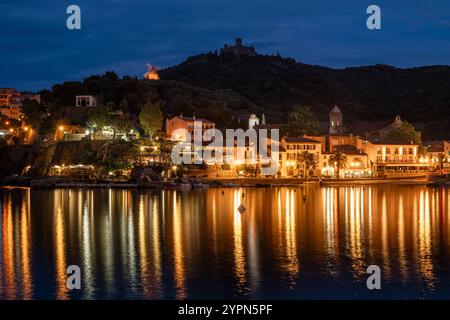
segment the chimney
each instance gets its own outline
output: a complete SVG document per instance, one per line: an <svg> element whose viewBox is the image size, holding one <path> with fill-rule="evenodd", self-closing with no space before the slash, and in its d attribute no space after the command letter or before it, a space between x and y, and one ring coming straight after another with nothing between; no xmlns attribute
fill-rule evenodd
<svg viewBox="0 0 450 320"><path fill-rule="evenodd" d="M241 47L242 45L242 39L240 38L236 38L235 40L235 44L237 47Z"/></svg>

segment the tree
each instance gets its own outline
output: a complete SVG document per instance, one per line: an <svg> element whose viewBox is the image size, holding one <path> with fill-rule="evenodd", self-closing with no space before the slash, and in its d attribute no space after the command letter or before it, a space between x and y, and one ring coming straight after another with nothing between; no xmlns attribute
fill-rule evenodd
<svg viewBox="0 0 450 320"><path fill-rule="evenodd" d="M346 167L347 163L348 160L346 155L341 152L335 152L335 153L331 155L329 160L329 164L334 166L336 170L336 177L339 178L340 176L340 169L342 169Z"/></svg>
<svg viewBox="0 0 450 320"><path fill-rule="evenodd" d="M422 145L421 133L415 129L413 125L403 120L402 126L389 132L385 137L386 140L390 142L397 143L408 144L412 143L418 145Z"/></svg>
<svg viewBox="0 0 450 320"><path fill-rule="evenodd" d="M157 103L153 103L149 101L143 105L141 111L139 115L140 124L144 130L147 135L152 139L154 134L159 130L161 130L162 125L163 117L161 110L159 106L159 102Z"/></svg>
<svg viewBox="0 0 450 320"><path fill-rule="evenodd" d="M100 147L96 153L96 157L95 161L96 165L100 170L101 172L105 173L109 171L123 169L130 167L131 163L135 162L138 158L139 154L137 146L129 142L119 139L115 141L110 141L105 143Z"/></svg>
<svg viewBox="0 0 450 320"><path fill-rule="evenodd" d="M88 120L87 118L86 124L94 133L101 130L108 125L107 114L108 116L108 110L103 106L98 106L95 110L95 111L90 114Z"/></svg>
<svg viewBox="0 0 450 320"><path fill-rule="evenodd" d="M302 136L307 134L312 135L318 134L319 130L319 123L315 115L308 106L297 106L289 113L288 118L288 122L282 129L283 133L293 136Z"/></svg>
<svg viewBox="0 0 450 320"><path fill-rule="evenodd" d="M119 106L119 110L121 110L124 114L128 114L130 112L128 102L126 99L123 99Z"/></svg>
<svg viewBox="0 0 450 320"><path fill-rule="evenodd" d="M22 105L22 110L25 116L25 118L26 122L32 126L36 131L40 131L39 130L46 117L45 109L44 109L43 105L34 100L25 99Z"/></svg>
<svg viewBox="0 0 450 320"><path fill-rule="evenodd" d="M125 119L123 115L115 114L109 114L108 117L108 124L111 129L113 132L113 139L114 141L118 133L125 133L128 131L129 127L129 122Z"/></svg>
<svg viewBox="0 0 450 320"><path fill-rule="evenodd" d="M123 133L127 132L130 125L126 118L122 114L116 113L111 112L109 108L105 106L98 106L95 111L91 114L86 122L87 125L94 133L100 131L105 130L106 128L110 129L113 133L113 140L115 140L118 133Z"/></svg>
<svg viewBox="0 0 450 320"><path fill-rule="evenodd" d="M314 154L308 151L303 151L297 155L296 161L298 165L298 167L302 167L303 177L307 178L306 177L306 169L309 168L315 168L316 164L315 158Z"/></svg>
<svg viewBox="0 0 450 320"><path fill-rule="evenodd" d="M439 153L437 157L438 162L439 166L440 172L443 173L444 162L446 162L446 155L443 153Z"/></svg>

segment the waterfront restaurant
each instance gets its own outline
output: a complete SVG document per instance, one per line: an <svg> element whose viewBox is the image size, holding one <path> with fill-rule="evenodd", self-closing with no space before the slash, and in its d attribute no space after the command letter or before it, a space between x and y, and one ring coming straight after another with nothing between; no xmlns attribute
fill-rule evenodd
<svg viewBox="0 0 450 320"><path fill-rule="evenodd" d="M368 178L372 177L372 171L368 155L354 146L352 145L340 145L334 147L334 152L332 153L328 152L321 154L321 161L322 167L321 172L323 177L335 177L336 166L329 161L334 153L335 152L342 152L346 157L346 162L343 168L339 170L339 178L345 179L360 178Z"/></svg>
<svg viewBox="0 0 450 320"><path fill-rule="evenodd" d="M97 179L97 172L93 165L85 165L81 164L75 165L67 165L61 164L63 165L55 165L50 168L48 175L54 177L63 177L73 179L78 179L82 180L89 179Z"/></svg>
<svg viewBox="0 0 450 320"><path fill-rule="evenodd" d="M363 151L367 153L372 164L372 170L375 177L386 177L417 176L426 175L429 170L429 161L424 157L419 157L419 145L413 144L405 144L382 141L367 141L364 142Z"/></svg>

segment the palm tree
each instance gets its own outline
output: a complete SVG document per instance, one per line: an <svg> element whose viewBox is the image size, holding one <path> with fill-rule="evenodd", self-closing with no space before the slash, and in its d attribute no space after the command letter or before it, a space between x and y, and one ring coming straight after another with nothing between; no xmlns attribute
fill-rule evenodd
<svg viewBox="0 0 450 320"><path fill-rule="evenodd" d="M446 161L446 155L443 153L439 153L437 157L438 162L441 174L443 173L444 162Z"/></svg>
<svg viewBox="0 0 450 320"><path fill-rule="evenodd" d="M345 168L347 163L347 156L343 153L338 151L331 155L329 160L329 164L334 166L336 169L336 175L339 179L340 175L339 174L341 169Z"/></svg>
<svg viewBox="0 0 450 320"><path fill-rule="evenodd" d="M313 169L316 165L315 155L312 153L308 151L304 151L300 153L297 156L296 160L299 167L302 167L303 171L303 175L305 178L306 180L306 168L313 167Z"/></svg>

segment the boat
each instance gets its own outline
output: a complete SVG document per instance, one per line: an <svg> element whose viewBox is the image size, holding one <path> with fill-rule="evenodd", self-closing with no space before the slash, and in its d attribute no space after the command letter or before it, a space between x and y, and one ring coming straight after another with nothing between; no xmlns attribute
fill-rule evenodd
<svg viewBox="0 0 450 320"><path fill-rule="evenodd" d="M190 190L192 189L192 185L189 183L179 183L178 186L181 190Z"/></svg>
<svg viewBox="0 0 450 320"><path fill-rule="evenodd" d="M225 183L221 186L225 188L233 188L237 187L237 185L233 183Z"/></svg>
<svg viewBox="0 0 450 320"><path fill-rule="evenodd" d="M114 189L126 189L137 188L138 186L138 184L136 183L110 183L109 186L109 188Z"/></svg>
<svg viewBox="0 0 450 320"><path fill-rule="evenodd" d="M163 182L162 185L164 189L175 189L177 188L177 184L174 182Z"/></svg>
<svg viewBox="0 0 450 320"><path fill-rule="evenodd" d="M271 187L271 184L267 183L256 183L255 186L257 188L266 188Z"/></svg>
<svg viewBox="0 0 450 320"><path fill-rule="evenodd" d="M210 188L209 187L209 185L204 183L196 183L192 184L192 187L198 189Z"/></svg>
<svg viewBox="0 0 450 320"><path fill-rule="evenodd" d="M427 185L432 187L449 186L450 186L450 174L441 174L439 175L433 175L428 177L428 183Z"/></svg>

